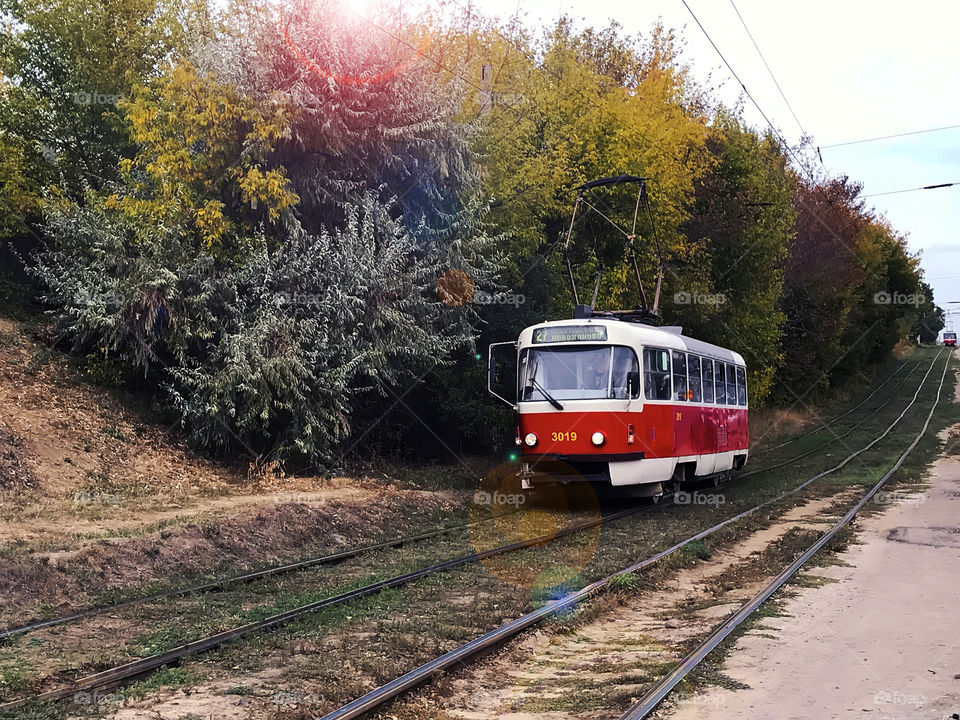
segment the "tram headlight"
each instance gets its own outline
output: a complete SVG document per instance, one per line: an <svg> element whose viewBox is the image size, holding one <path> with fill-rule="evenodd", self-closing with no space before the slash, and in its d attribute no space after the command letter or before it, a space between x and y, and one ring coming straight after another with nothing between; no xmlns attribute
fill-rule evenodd
<svg viewBox="0 0 960 720"><path fill-rule="evenodd" d="M526 434L524 438L524 442L528 447L532 447L536 446L538 442L538 438L536 434L531 432Z"/></svg>
<svg viewBox="0 0 960 720"><path fill-rule="evenodd" d="M603 445L606 440L605 436L602 432L598 431L592 434L591 439L592 444L599 447Z"/></svg>

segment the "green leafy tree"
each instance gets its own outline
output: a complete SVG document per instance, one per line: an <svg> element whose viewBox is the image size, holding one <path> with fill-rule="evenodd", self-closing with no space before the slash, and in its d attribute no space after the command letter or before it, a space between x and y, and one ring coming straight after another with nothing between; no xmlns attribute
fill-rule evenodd
<svg viewBox="0 0 960 720"><path fill-rule="evenodd" d="M917 308L917 315L912 327L911 333L920 343L931 344L936 342L946 323L945 312L941 307L934 303L933 289L927 282L921 282Z"/></svg>
<svg viewBox="0 0 960 720"><path fill-rule="evenodd" d="M601 32L575 30L569 19L563 19L538 42L505 34L509 45L520 45L520 58L527 58L527 67L513 60L494 78L494 93L510 99L510 104L493 105L475 147L485 163L485 187L496 203L492 220L511 232L510 256L520 261L544 253L560 273L559 256L554 252L564 240L578 185L599 177L627 174L652 177L651 193L661 245L667 253L684 245L679 225L686 218L696 179L709 167L706 118L699 115L698 91L677 61L673 36L657 27L645 43L622 35L616 26ZM627 263L623 235L583 207L571 248L579 285L591 288L601 261L606 271L598 302L603 307L630 307L640 300ZM627 186L593 200L610 218L631 232L636 189ZM656 273L654 230L644 216L638 228L643 276L650 284ZM572 303L567 293L554 299L554 310L568 312Z"/></svg>
<svg viewBox="0 0 960 720"><path fill-rule="evenodd" d="M852 378L862 375L869 365L885 357L899 340L906 339L917 310L913 301L922 291L918 259L908 253L905 238L894 231L885 221L876 219L860 197L861 186L844 177L816 183L807 179L800 183L795 203L797 210L796 238L785 267L785 289L782 307L787 318L784 328L785 363L781 375L780 400L790 402L798 395L823 396Z"/></svg>
<svg viewBox="0 0 960 720"><path fill-rule="evenodd" d="M380 180L348 189L339 197L304 208L300 190L314 198L324 185L301 179L299 192L280 160L290 155L298 133L325 131L317 115L307 125L284 91L250 93L181 61L153 80L135 85L120 106L134 150L119 161L116 180L86 193L82 204L59 192L45 205L51 242L36 263L62 338L78 353L108 357L142 371L149 386L165 392L196 445L212 451L274 452L318 461L330 459L351 430L356 405L374 406L461 348L472 349L474 311L444 304L436 292L438 278L449 268L458 268L489 287L495 268L481 200L476 194L422 196L418 208L445 220L436 224L408 211ZM437 126L436 137L450 139L456 157L461 129L438 127L456 122L428 103L421 115ZM417 132L395 141L419 146ZM467 187L471 171L466 165L460 171ZM354 142L377 142L360 136Z"/></svg>
<svg viewBox="0 0 960 720"><path fill-rule="evenodd" d="M684 250L669 263L665 312L693 336L740 351L748 362L751 402L760 403L769 394L782 359L780 348L780 328L785 319L780 307L783 284L782 268L794 235L795 214L791 205L796 192L796 180L783 150L771 134L761 135L747 128L730 112L720 109L713 125L715 133L707 143L717 162L697 184L697 192L690 219L683 226L688 239Z"/></svg>
<svg viewBox="0 0 960 720"><path fill-rule="evenodd" d="M52 3L35 0L0 0L0 15L6 20L5 31L0 36L0 73L7 84L0 103L0 130L9 144L16 146L23 157L21 180L37 197L52 183L73 198L80 199L87 188L98 188L117 176L118 160L133 150L117 104L128 95L134 83L158 74L162 65L184 47L184 25L188 22L197 28L203 20L203 8L175 0L68 0Z"/></svg>

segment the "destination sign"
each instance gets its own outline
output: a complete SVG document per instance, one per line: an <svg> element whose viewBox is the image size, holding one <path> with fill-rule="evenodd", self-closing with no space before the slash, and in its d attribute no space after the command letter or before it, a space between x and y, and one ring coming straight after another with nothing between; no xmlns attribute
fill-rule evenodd
<svg viewBox="0 0 960 720"><path fill-rule="evenodd" d="M605 342L607 338L606 327L601 325L588 325L584 326L555 326L535 329L532 340L533 344L565 342Z"/></svg>

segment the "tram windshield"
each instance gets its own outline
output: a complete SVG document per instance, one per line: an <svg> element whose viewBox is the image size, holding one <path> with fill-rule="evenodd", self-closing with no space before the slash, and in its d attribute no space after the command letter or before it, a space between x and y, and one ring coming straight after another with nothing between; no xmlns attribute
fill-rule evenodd
<svg viewBox="0 0 960 720"><path fill-rule="evenodd" d="M605 345L601 346L564 346L529 348L523 351L520 359L519 380L521 401L539 401L546 400L543 390L557 400L628 398L628 380L632 372L634 379L631 388L634 398L639 396L639 364L635 353L629 347Z"/></svg>
<svg viewBox="0 0 960 720"><path fill-rule="evenodd" d="M956 340L957 336L955 332L944 332L943 335L944 340Z"/></svg>

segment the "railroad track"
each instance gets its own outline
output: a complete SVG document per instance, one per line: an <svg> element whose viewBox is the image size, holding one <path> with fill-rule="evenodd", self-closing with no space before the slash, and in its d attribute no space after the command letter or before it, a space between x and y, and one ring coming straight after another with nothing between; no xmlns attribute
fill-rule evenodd
<svg viewBox="0 0 960 720"><path fill-rule="evenodd" d="M741 607L677 664L675 668L652 688L621 716L619 720L643 720L668 696L672 689L692 671L754 612L787 582L821 549L855 518L858 513L883 486L900 468L925 435L940 399L944 382L951 357L948 353L935 400L920 431L896 462L861 498L843 517L813 543L793 562Z"/></svg>
<svg viewBox="0 0 960 720"><path fill-rule="evenodd" d="M481 523L490 522L492 518L474 522L444 527L409 536L356 547L303 560L216 579L206 582L127 599L119 602L92 607L55 617L0 629L0 644L12 637L73 622L137 605L173 598L225 589L231 586L338 562L380 550L394 548L456 532ZM892 400L897 390L919 365L918 362L901 381L886 402L868 415L848 432L825 443L805 453L773 466L741 473L739 477L743 478L789 465L846 436L881 410ZM780 444L776 448L782 447L830 426L863 406L906 365L906 360L865 398L858 404L819 428ZM775 448L768 448L756 455L764 454ZM510 513L500 513L497 518L505 517Z"/></svg>
<svg viewBox="0 0 960 720"><path fill-rule="evenodd" d="M170 598L224 589L230 586L299 571L323 565L336 563L371 552L397 547L448 534L508 516L519 511L503 512L493 518L440 528L409 536L348 549L291 563L235 575L181 588L173 589L105 605L101 605L60 616L0 630L0 643L11 637L92 617L124 608Z"/></svg>
<svg viewBox="0 0 960 720"><path fill-rule="evenodd" d="M918 362L910 370L897 384L892 392L882 404L869 413L862 419L841 435L835 435L830 439L806 451L772 466L754 469L740 474L739 477L744 478L784 467L813 454L834 443L846 438L862 425L890 404L895 398L901 386L911 377L913 373L922 363ZM833 424L832 422L819 428L815 432L819 431ZM876 391L868 396L868 401ZM884 384L893 377L891 375ZM856 407L863 406L863 402ZM849 412L844 414L845 417Z"/></svg>
<svg viewBox="0 0 960 720"><path fill-rule="evenodd" d="M426 576L502 554L541 545L553 540L626 517L669 507L671 502L632 508L563 529L558 532L458 557L355 589L254 622L211 635L162 653L130 662L86 677L71 685L0 705L3 711L33 702L62 700L80 692L114 687L159 668L175 663L188 656L207 651L244 636L280 626L304 615L409 583ZM935 358L904 411L880 436L833 467L815 475L794 488L694 535L655 555L601 580L566 598L548 603L538 610L494 631L490 640L486 635L464 647L468 656L480 650L476 642L496 644L543 618L576 604L605 586L614 577L648 567L675 552L690 542L706 537L726 526L803 489L813 482L840 469L888 435L914 404L935 363ZM227 584L320 564L330 558L339 559L378 547L383 548L445 533L467 525L461 525L323 557L204 584L196 588L212 589ZM156 597L168 597L198 591L186 589L161 593ZM43 627L77 618L59 618L39 625ZM418 683L437 670L428 669L413 684ZM78 613L78 617L88 617L106 609ZM147 597L118 604L112 607L147 601ZM327 717L355 717L364 711L354 714L332 714ZM391 697L409 687L405 682ZM459 655L453 662L460 662Z"/></svg>
<svg viewBox="0 0 960 720"><path fill-rule="evenodd" d="M0 705L0 710L14 709L31 702L51 702L65 699L77 693L115 686L176 662L188 656L208 651L245 636L277 627L308 614L401 586L435 573L445 571L500 555L542 545L567 536L624 518L654 511L671 503L665 503L633 507L570 526L548 534L453 558L416 570L357 588L256 621L205 637L162 653L136 660L84 678L75 684ZM514 513L505 513L498 518Z"/></svg>
<svg viewBox="0 0 960 720"><path fill-rule="evenodd" d="M563 613L599 593L616 578L642 570L677 552L689 543L705 538L734 523L801 490L817 480L838 471L883 440L903 418L915 403L928 377L942 354L937 353L911 400L897 418L876 438L828 470L818 473L794 488L697 533L668 548L594 582L579 590L545 604L540 608L503 625L405 674L324 716L320 720L348 720L359 717L381 706L388 701L445 671L450 670L514 637L523 631L549 617ZM871 490L848 515L851 519L901 465L925 433L940 397L950 358L948 354L934 404L921 431L899 461ZM815 543L817 550L831 538Z"/></svg>
<svg viewBox="0 0 960 720"><path fill-rule="evenodd" d="M821 431L831 426L857 410L865 404L902 369L909 362L906 360L886 377L887 378L859 403L842 414L819 426L771 447L763 449L751 454L752 457L758 457L787 446L801 439L808 437Z"/></svg>

